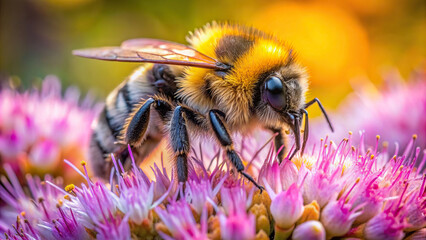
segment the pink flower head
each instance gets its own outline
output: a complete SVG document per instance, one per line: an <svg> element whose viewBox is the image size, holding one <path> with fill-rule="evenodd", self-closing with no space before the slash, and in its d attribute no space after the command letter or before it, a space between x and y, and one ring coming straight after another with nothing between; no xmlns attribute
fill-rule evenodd
<svg viewBox="0 0 426 240"><path fill-rule="evenodd" d="M154 163L154 167L152 169L155 178L154 191L154 199L157 200L167 192L168 192L171 187L173 187L173 182L171 179L175 178L173 177L173 173L171 177L168 176L168 175L162 159L161 160L161 169L156 165L158 164ZM144 174L144 172L140 169L138 167L136 171L135 167L135 164L133 164L133 172L136 173ZM150 181L148 177L145 177L146 181ZM132 161L134 161L133 156L131 153Z"/></svg>
<svg viewBox="0 0 426 240"><path fill-rule="evenodd" d="M193 208L200 216L206 204L209 204L214 202L219 191L229 174L224 174L217 166L210 175L205 168L202 163L195 160L199 167L191 170L188 181L186 183L185 199ZM195 169L196 169L201 173L197 174Z"/></svg>
<svg viewBox="0 0 426 240"><path fill-rule="evenodd" d="M385 190L380 188L377 182L377 177L369 181L371 182L365 181L357 185L360 187L356 190L354 190L354 196L352 196L353 204L353 208L360 207L362 210L360 215L356 219L354 223L357 225L364 223L379 213L382 207L383 203L383 196Z"/></svg>
<svg viewBox="0 0 426 240"><path fill-rule="evenodd" d="M30 197L26 196L15 174L7 164L5 168L11 183L2 177L2 186L0 186L0 197L7 203L7 207L1 206L0 232L13 239L27 239L21 237L25 235L30 239L87 239L88 235L84 226L78 222L75 216L75 209L71 209L63 206L61 190L54 188L45 182L60 184L61 186L61 182L53 179L49 176L45 176L45 181L41 181L38 177L32 177L28 174L26 178L28 188L30 193ZM8 228L14 223L13 229ZM15 222L9 222L15 220Z"/></svg>
<svg viewBox="0 0 426 240"><path fill-rule="evenodd" d="M268 157L261 169L259 175L259 179L261 183L265 185L268 184L275 192L279 192L287 189L295 182L297 182L299 173L297 168L295 164L291 161L284 159L280 164L275 157Z"/></svg>
<svg viewBox="0 0 426 240"><path fill-rule="evenodd" d="M58 205L58 209L60 217L55 219L50 222L44 221L38 224L37 227L39 229L39 233L43 240L44 239L52 240L59 239L71 240L74 239L85 239L89 238L88 232L86 230L84 226L78 223L75 217L72 209L67 209L66 213L62 208L62 206Z"/></svg>
<svg viewBox="0 0 426 240"><path fill-rule="evenodd" d="M328 175L323 172L319 171L320 172L308 172L304 185L304 189L303 194L304 202L307 204L313 201L317 201L320 207L325 206L331 200L336 198L339 188L339 183L336 183L335 175Z"/></svg>
<svg viewBox="0 0 426 240"><path fill-rule="evenodd" d="M277 194L271 189L269 185L265 185L269 195L271 197L272 201L270 208L271 213L276 225L283 229L287 229L293 226L300 217L302 216L304 208L303 207L303 200L301 192L296 183L293 183L288 189Z"/></svg>
<svg viewBox="0 0 426 240"><path fill-rule="evenodd" d="M403 230L408 226L405 219L404 210L407 208L402 203L406 192L408 188L408 184L405 182L405 186L397 199L389 200L387 204L388 206L384 211L379 213L367 222L364 229L364 234L367 239L384 239L395 240L402 239L405 235Z"/></svg>
<svg viewBox="0 0 426 240"><path fill-rule="evenodd" d="M231 182L225 182L224 186L222 187L220 192L221 194L221 202L222 206L227 214L243 212L246 212L246 209L251 205L253 197L254 192L255 188L251 187L248 194L243 182L239 180L237 182L233 182L233 177L231 176L227 179Z"/></svg>
<svg viewBox="0 0 426 240"><path fill-rule="evenodd" d="M118 169L117 162L112 155L112 160L115 166L118 179L118 183L119 187L117 208L123 213L128 215L130 220L135 223L140 224L150 216L151 210L163 202L170 192L173 184L166 181L169 186L162 196L155 198L154 191L156 188L161 190L165 189L163 178L166 178L158 169L156 165L157 171L154 171L159 182L150 181L143 171L138 167L135 164L132 154L131 153L133 164L132 170L127 173L126 174L122 168L122 175Z"/></svg>
<svg viewBox="0 0 426 240"><path fill-rule="evenodd" d="M324 207L329 201L334 200L337 196L341 187L342 182L338 180L341 176L340 173L342 172L343 166L343 161L337 162L336 160L336 156L339 149L335 149L335 147L331 144L329 146L324 145L324 148L320 148L319 156L315 166L310 170L303 165L300 172L299 177L305 176L303 187L303 195L304 203L308 204L315 200L319 205L320 207Z"/></svg>
<svg viewBox="0 0 426 240"><path fill-rule="evenodd" d="M67 161L65 162L81 175L87 180L87 187L83 182L80 188L72 184L66 186L64 191L54 184L50 182L47 183L63 192L63 194L67 196L67 201L64 201L63 207L66 209L74 209L76 213L75 216L78 222L88 228L96 228L104 226L101 224L108 224L111 219L113 219L118 209L118 199L117 195L109 190L103 182L94 182L89 178L86 164L83 160L82 165L86 174L81 173L71 162Z"/></svg>
<svg viewBox="0 0 426 240"><path fill-rule="evenodd" d="M99 107L94 105L89 95L79 104L79 92L73 88L68 88L62 98L61 93L61 87L58 79L53 76L47 76L43 82L42 89L19 93L15 90L5 88L0 90L0 159L9 164L18 172L25 172L42 175L48 173L57 176L67 174L75 174L75 171L65 171L70 169L62 163L64 158L74 162L83 160L88 149L91 132L91 123L97 114Z"/></svg>
<svg viewBox="0 0 426 240"><path fill-rule="evenodd" d="M45 176L45 181L41 180L37 177L26 176L30 197L27 196L17 177L9 165L5 165L4 169L9 177L10 183L3 175L1 179L0 192L0 198L8 205L0 207L0 231L3 231L7 229L1 229L1 226L6 226L12 224L18 214L24 213L27 219L33 224L36 220L52 221L57 214L57 208L56 210L57 201L61 196L61 192L53 188L46 184L46 181L54 181L49 175ZM61 182L55 180L57 184L61 184Z"/></svg>
<svg viewBox="0 0 426 240"><path fill-rule="evenodd" d="M80 188L78 187L70 188L66 189L70 191L74 194L69 195L72 201L68 202L65 202L65 206L72 208L78 209L84 212L84 215L79 216L80 220L89 227L107 221L109 217L114 215L118 208L118 204L117 197L113 195L107 187L103 183L99 182L89 183L88 186L82 184Z"/></svg>
<svg viewBox="0 0 426 240"><path fill-rule="evenodd" d="M413 231L421 229L426 227L426 192L425 188L426 182L426 174L424 174L422 183L418 191L413 192L410 198L407 202L405 211L408 227L403 230L407 231Z"/></svg>
<svg viewBox="0 0 426 240"><path fill-rule="evenodd" d="M131 235L130 228L128 220L128 216L124 216L123 218L119 216L111 216L106 221L98 225L95 229L97 232L96 239L105 240L118 240L118 239L122 240L131 239Z"/></svg>
<svg viewBox="0 0 426 240"><path fill-rule="evenodd" d="M38 168L48 167L52 167L55 166L57 159L60 158L60 149L58 145L54 142L50 140L45 140L43 141L38 142L40 143L36 143L30 153L30 157L32 165Z"/></svg>
<svg viewBox="0 0 426 240"><path fill-rule="evenodd" d="M199 240L207 240L207 218L206 211L202 214L201 219L201 227L198 227L191 210L191 208L187 202L183 200L171 202L167 207L167 209L156 208L156 212L160 218L172 235L172 237L160 231L159 233L161 237L167 240L177 239L178 240L190 239Z"/></svg>
<svg viewBox="0 0 426 240"><path fill-rule="evenodd" d="M130 220L136 224L140 224L149 217L151 217L151 210L164 201L171 191L173 185L173 181L170 181L164 168L162 172L155 164L152 170L158 181L151 181L148 177L136 164L131 150L129 145L129 150L132 161L132 169L126 173L123 168L120 161L116 161L115 157L111 154L111 158L115 167L119 190L117 194L118 195L117 206L120 211L128 215ZM109 184L113 185L112 180Z"/></svg>
<svg viewBox="0 0 426 240"><path fill-rule="evenodd" d="M364 131L370 134L380 135L382 139L389 142L392 149L394 142L408 143L412 134L418 134L417 143L422 147L426 146L426 119L424 115L426 111L426 72L423 68L413 73L408 80L403 80L397 70L388 71L383 77L384 85L378 89L371 83L367 83L355 86L355 91L351 94L341 103L337 112L331 116L335 126L335 130L332 134L322 121L318 122L312 121L311 128L311 137L321 137L327 134L333 137L340 138L345 137L348 131L358 132L359 131ZM374 138L368 138L363 141L370 146L375 146ZM360 137L355 140L361 142Z"/></svg>
<svg viewBox="0 0 426 240"><path fill-rule="evenodd" d="M381 239L398 240L404 238L404 233L403 231L405 224L402 223L401 219L394 216L388 212L382 212L370 219L365 227L364 232L364 236L368 239Z"/></svg>
<svg viewBox="0 0 426 240"><path fill-rule="evenodd" d="M246 212L252 201L255 188L250 186L248 194L245 184L241 180L237 180L232 176L230 176L221 188L221 203L224 211L219 214L220 225L221 229L221 235L223 239L254 239L256 227L254 215Z"/></svg>

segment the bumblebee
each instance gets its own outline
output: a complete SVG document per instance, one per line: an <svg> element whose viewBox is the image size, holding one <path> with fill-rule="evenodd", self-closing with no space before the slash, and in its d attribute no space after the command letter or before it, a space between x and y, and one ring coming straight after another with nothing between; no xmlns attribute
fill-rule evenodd
<svg viewBox="0 0 426 240"><path fill-rule="evenodd" d="M260 188L250 175L244 172L244 166L241 159L234 149L231 133L237 132L246 133L259 126L279 133L275 139L275 147L280 147L285 144L285 131L290 127L295 137L295 148L290 154L289 160L300 150L302 155L308 138L308 113L305 109L314 103L318 104L332 129L329 119L319 100L315 98L305 104L305 95L308 88L308 78L304 68L296 63L293 51L282 41L271 35L251 27L238 25L211 23L186 37L191 46L161 40L149 39L134 39L123 42L121 46L74 50L73 55L104 60L128 62L144 62L145 64L107 96L105 109L94 124L90 155L96 174L105 178L109 175L111 164L107 156L111 153L118 153L125 166L129 165L127 145L131 147L136 159L143 159L161 140L163 136L168 136L173 156L179 182L186 182L188 175L188 155L191 147L189 134L212 134L224 150L228 159L237 171ZM281 151L279 156L280 162L289 148L285 145L286 151ZM305 123L301 142L301 129L303 118Z"/></svg>

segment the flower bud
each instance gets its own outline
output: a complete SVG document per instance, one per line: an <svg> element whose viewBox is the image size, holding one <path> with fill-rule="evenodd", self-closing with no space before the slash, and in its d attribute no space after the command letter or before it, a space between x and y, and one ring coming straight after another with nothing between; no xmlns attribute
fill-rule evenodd
<svg viewBox="0 0 426 240"><path fill-rule="evenodd" d="M362 212L356 219L354 223L354 224L358 225L366 222L373 217L378 214L382 206L382 202L381 199L376 196L368 196L370 197L364 196L360 196L353 204L354 206L358 206L362 204Z"/></svg>
<svg viewBox="0 0 426 240"><path fill-rule="evenodd" d="M351 204L345 204L341 201L332 201L327 204L323 210L321 214L321 221L325 228L327 233L327 237L341 236L345 234L350 230L351 226L354 221L360 214L360 212L351 212Z"/></svg>
<svg viewBox="0 0 426 240"><path fill-rule="evenodd" d="M314 221L309 221L305 222L300 225L297 226L294 230L292 237L293 240L325 240L326 238L326 232L321 222L312 220Z"/></svg>
<svg viewBox="0 0 426 240"><path fill-rule="evenodd" d="M398 240L403 238L404 234L403 230L405 225L402 223L398 217L393 217L392 214L387 214L386 212L382 212L374 217L369 221L366 224L364 231L364 235L366 239L377 239Z"/></svg>
<svg viewBox="0 0 426 240"><path fill-rule="evenodd" d="M406 218L408 223L408 227L404 230L408 232L414 231L422 228L426 227L426 209L422 206L422 202L418 201L417 202L410 204L407 206L407 210L405 212L407 213Z"/></svg>
<svg viewBox="0 0 426 240"><path fill-rule="evenodd" d="M282 229L286 229L292 227L298 219L302 216L303 212L303 199L301 194L296 184L294 182L287 191L284 191L278 194L272 201L270 209L274 220L276 225Z"/></svg>

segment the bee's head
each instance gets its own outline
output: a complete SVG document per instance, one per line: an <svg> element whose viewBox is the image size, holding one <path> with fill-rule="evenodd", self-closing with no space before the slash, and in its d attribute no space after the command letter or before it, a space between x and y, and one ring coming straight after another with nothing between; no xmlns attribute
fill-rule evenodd
<svg viewBox="0 0 426 240"><path fill-rule="evenodd" d="M258 89L259 98L257 101L257 114L261 120L269 123L278 127L284 123L291 126L294 122L294 118L296 115L300 115L300 111L303 107L305 100L305 95L307 88L307 77L303 69L295 64L289 64L264 74L259 80Z"/></svg>

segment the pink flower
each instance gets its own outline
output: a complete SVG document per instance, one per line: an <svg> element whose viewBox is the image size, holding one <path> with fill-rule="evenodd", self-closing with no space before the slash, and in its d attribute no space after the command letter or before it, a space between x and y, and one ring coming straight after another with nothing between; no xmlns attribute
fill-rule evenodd
<svg viewBox="0 0 426 240"><path fill-rule="evenodd" d="M364 230L364 234L367 239L381 239L398 240L403 238L405 234L403 230L407 227L407 222L406 224L404 210L406 210L406 206L402 205L403 199L408 187L408 183L405 183L405 186L400 194L399 198L388 202L388 207L368 221L365 226Z"/></svg>
<svg viewBox="0 0 426 240"><path fill-rule="evenodd" d="M224 186L221 189L221 202L222 206L227 214L239 212L245 212L251 204L255 188L251 187L248 194L244 185L239 180L235 183L229 183L233 181L232 177L229 177L228 182L225 182Z"/></svg>
<svg viewBox="0 0 426 240"><path fill-rule="evenodd" d="M153 172L156 176L157 182L149 180L145 173L138 167L136 165L132 154L132 169L126 174L120 165L122 173L121 175L114 156L112 156L112 160L115 166L119 189L117 203L117 207L120 211L128 216L131 221L137 224L141 224L144 220L148 221L152 221L152 214L151 210L153 209L163 202L169 194L173 185L173 181L165 181L165 177L168 180L167 174L160 171L156 165L154 166L157 170ZM162 195L157 197L154 194L155 189L160 189ZM164 183L169 186L167 190ZM131 154L130 147L129 150Z"/></svg>
<svg viewBox="0 0 426 240"><path fill-rule="evenodd" d="M330 136L338 139L346 136L348 131L354 132L363 131L373 136L378 134L384 140L390 143L391 150L394 151L394 143L398 142L402 144L408 143L412 134L418 134L417 143L422 147L426 146L426 119L424 114L426 110L426 71L420 69L412 74L409 80L403 80L397 70L388 71L383 78L385 83L382 87L378 89L370 82L360 86L355 86L355 91L346 98L340 105L338 111L331 117L335 126L335 132L331 133L323 122L323 119L313 120L311 126L311 137L321 137L327 134ZM369 137L363 140L366 145L375 146L374 138ZM359 138L355 138L356 142L361 142Z"/></svg>
<svg viewBox="0 0 426 240"><path fill-rule="evenodd" d="M0 226L10 224L15 221L17 216L24 212L26 217L33 223L38 219L50 222L57 213L56 204L57 206L57 201L61 196L61 192L55 189L52 189L45 181L54 181L48 174L43 182L40 178L27 175L26 178L28 184L28 188L23 188L16 175L10 166L6 165L4 168L11 183L3 175L1 179L0 192L1 201L2 200L8 205L0 207L1 217L0 222ZM23 189L29 190L30 195L28 197ZM57 184L61 184L61 182L56 180Z"/></svg>
<svg viewBox="0 0 426 240"><path fill-rule="evenodd" d="M185 198L187 202L191 204L192 207L200 216L206 204L209 205L216 200L216 196L219 192L223 184L229 176L217 168L210 174L206 170L201 162L196 162L200 167L196 169L199 171L199 175L194 168L190 172L188 181L186 183L187 187L185 193Z"/></svg>
<svg viewBox="0 0 426 240"><path fill-rule="evenodd" d="M336 161L336 157L339 149L337 149L330 143L329 147L325 144L320 146L318 159L314 166L309 170L303 165L298 176L304 176L303 191L304 204L308 204L314 200L318 203L320 207L324 207L328 202L334 200L343 186L340 173L343 171L344 161Z"/></svg>
<svg viewBox="0 0 426 240"><path fill-rule="evenodd" d="M321 212L321 220L327 233L327 236L331 237L342 236L348 232L356 218L362 213L351 210L351 204L345 204L344 201L338 200L340 201L335 201L329 202Z"/></svg>
<svg viewBox="0 0 426 240"><path fill-rule="evenodd" d="M58 145L54 142L50 140L45 140L39 142L35 144L29 154L31 161L31 163L34 167L39 168L54 167L58 158L60 158L60 149ZM53 170L55 169L50 169Z"/></svg>
<svg viewBox="0 0 426 240"><path fill-rule="evenodd" d="M235 148L241 155L248 173L257 181L266 187L266 192L262 193L238 173L218 150L217 144L203 139L199 148L191 153L189 160L189 177L185 185L178 185L173 175L169 176L163 164L153 166L154 178L149 177L133 162L131 170L125 172L120 161L113 160L115 171L109 184L91 179L84 161L82 172L67 160L68 165L87 180L79 186L69 185L63 190L59 181L46 177L44 182L35 177L27 177L28 192L12 170L21 170L17 164L4 167L9 177L1 177L0 196L5 205L0 208L0 230L11 239L78 239L82 238L115 239L141 238L190 239L220 238L225 239L251 239L272 236L276 239L301 238L320 239L338 237L348 238L355 237L370 239L399 239L405 236L418 236L425 225L425 177L421 171L426 162L426 157L421 157L421 149L416 146L417 140L412 139L401 155L386 148L380 149L379 138L375 138L373 145L365 145L369 140L363 132L358 143L352 135L338 142L332 141L327 137L305 151L303 156L297 155L291 160L285 159L280 165L276 160L273 143L266 137L268 133L256 133L258 140L245 136L236 137ZM0 148L6 146L11 150L1 157L16 157L25 162L30 157L33 165L51 167L58 153L63 154L63 147L74 140L73 133L65 140L71 116L67 115L54 124L40 128L58 132L59 136L54 135L38 140L38 128L33 117L15 122L5 119L0 119L2 126L24 126L28 133L23 135L19 127L0 135ZM21 151L28 143L32 144L31 151ZM20 110L10 110L10 104L0 111L14 112Z"/></svg>
<svg viewBox="0 0 426 240"><path fill-rule="evenodd" d="M110 216L104 223L100 224L95 229L97 232L96 239L105 240L119 240L117 239L124 240L131 239L131 234L130 227L128 221L128 217L126 216L123 218L119 216Z"/></svg>
<svg viewBox="0 0 426 240"><path fill-rule="evenodd" d="M364 236L368 239L381 239L398 240L403 238L404 234L403 230L405 225L402 220L394 216L388 212L381 212L370 220L365 227L364 232Z"/></svg>
<svg viewBox="0 0 426 240"><path fill-rule="evenodd" d="M360 215L356 218L354 223L357 225L364 223L379 213L382 207L383 199L383 195L385 190L381 189L376 181L377 178L375 178L369 182L365 181L358 185L360 189L354 191L355 193L353 197L353 208L360 206L362 210Z"/></svg>
<svg viewBox="0 0 426 240"><path fill-rule="evenodd" d="M199 240L206 240L207 239L206 210L201 217L201 225L202 226L198 227L189 205L184 201L174 201L169 204L165 210L158 208L156 210L157 214L170 232L172 236L167 235L166 233L160 232L159 233L161 237L167 240L177 239L178 240L190 239Z"/></svg>
<svg viewBox="0 0 426 240"><path fill-rule="evenodd" d="M410 198L407 202L406 206L405 211L408 227L403 230L407 231L413 231L421 229L426 227L426 192L425 188L426 182L426 174L424 174L422 183L418 191L413 192Z"/></svg>
<svg viewBox="0 0 426 240"><path fill-rule="evenodd" d="M335 173L328 175L321 171L313 171L305 170L309 172L306 176L306 179L304 183L304 187L303 196L305 204L307 204L313 201L317 201L320 207L324 206L330 201L336 198L338 191L342 187L340 187Z"/></svg>
<svg viewBox="0 0 426 240"><path fill-rule="evenodd" d="M91 132L91 122L96 117L99 107L94 105L89 95L79 103L79 92L74 88L68 88L61 97L61 87L58 79L53 76L47 76L43 82L41 90L36 90L20 93L15 90L6 88L0 90L0 158L2 162L10 164L17 173L22 172L42 175L48 173L55 176L70 174L76 174L63 164L64 158L74 162L83 160L88 149Z"/></svg>
<svg viewBox="0 0 426 240"><path fill-rule="evenodd" d="M297 185L294 182L288 189L277 194L271 189L269 185L266 185L266 188L272 200L270 208L271 213L276 225L283 229L287 229L293 226L296 222L302 215L304 209L303 206L303 200L302 195Z"/></svg>
<svg viewBox="0 0 426 240"><path fill-rule="evenodd" d="M298 170L296 166L293 162L286 159L284 159L280 164L275 157L269 157L265 162L262 167L259 173L259 179L261 183L265 185L267 184L271 187L274 192L279 192L287 189L295 182L297 182L299 175Z"/></svg>
<svg viewBox="0 0 426 240"><path fill-rule="evenodd" d="M223 239L231 240L234 239L243 239L245 240L254 239L255 236L256 226L254 215L247 213L247 208L251 205L254 192L254 187L249 187L249 193L247 193L246 186L239 181L230 176L224 184L221 190L221 203L224 211L219 213L219 217L221 230L221 235Z"/></svg>
<svg viewBox="0 0 426 240"><path fill-rule="evenodd" d="M17 178L17 177L10 167L6 164L5 169L11 182L10 184L5 178L2 178L2 186L0 186L0 197L8 206L1 206L0 232L5 235L13 239L46 239L50 240L59 239L86 239L89 237L84 226L76 218L77 211L63 206L61 190L57 190L45 182L54 182L60 186L60 181L54 180L48 174L43 182L37 177L32 177L28 174L26 178L30 196L26 195ZM14 227L10 228L13 223ZM28 238L21 238L25 236Z"/></svg>
<svg viewBox="0 0 426 240"><path fill-rule="evenodd" d="M67 209L70 211L65 212L59 204L57 207L59 212L60 217L55 219L50 222L42 222L37 225L38 230L39 228L39 233L42 239L47 239L51 240L60 239L70 239L68 240L77 239L85 239L90 238L86 230L83 225L80 225L75 217L72 209Z"/></svg>

